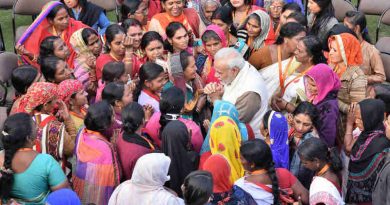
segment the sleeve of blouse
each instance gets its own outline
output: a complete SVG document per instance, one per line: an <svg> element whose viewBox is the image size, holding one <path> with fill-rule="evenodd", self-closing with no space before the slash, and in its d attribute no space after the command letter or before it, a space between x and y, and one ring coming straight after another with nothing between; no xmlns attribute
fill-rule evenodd
<svg viewBox="0 0 390 205"><path fill-rule="evenodd" d="M99 16L98 23L99 29L100 27L99 33L100 35L104 35L107 28L110 24L110 22L106 15L105 16L104 12L101 12Z"/></svg>
<svg viewBox="0 0 390 205"><path fill-rule="evenodd" d="M50 187L54 187L59 185L65 181L67 180L67 179L63 171L57 161L50 155L46 155L48 159L47 162L47 169L48 179L48 183Z"/></svg>
<svg viewBox="0 0 390 205"><path fill-rule="evenodd" d="M356 77L354 75L354 78L352 80L350 92L350 99L352 103L356 102L356 103L366 98L367 84L367 79L366 75L363 74L365 73L355 73Z"/></svg>
<svg viewBox="0 0 390 205"><path fill-rule="evenodd" d="M372 67L373 73L373 74L367 77L368 83L371 84L376 83L380 83L384 82L386 78L385 75L384 66L378 50L373 46L372 47L372 54L370 58L370 66Z"/></svg>

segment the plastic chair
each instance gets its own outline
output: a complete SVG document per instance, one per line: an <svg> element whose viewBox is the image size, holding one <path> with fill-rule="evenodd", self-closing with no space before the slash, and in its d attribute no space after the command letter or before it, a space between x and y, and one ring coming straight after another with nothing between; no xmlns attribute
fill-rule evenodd
<svg viewBox="0 0 390 205"><path fill-rule="evenodd" d="M16 15L28 15L32 16L37 15L41 12L43 6L47 3L51 1L52 0L15 0L12 11L12 20L13 36L15 44L20 36L21 36L28 27L29 26L23 26L16 28Z"/></svg>
<svg viewBox="0 0 390 205"><path fill-rule="evenodd" d="M117 0L87 0L90 2L99 6L103 8L106 12L115 11L116 17L117 18L117 22L119 22L119 10L118 5L116 1Z"/></svg>
<svg viewBox="0 0 390 205"><path fill-rule="evenodd" d="M380 55L383 62L386 77L386 81L389 82L390 82L390 46L389 48L390 42L390 37L383 37L379 39L379 41L375 44L376 48L380 51Z"/></svg>
<svg viewBox="0 0 390 205"><path fill-rule="evenodd" d="M334 7L335 11L335 16L339 22L342 22L344 19L346 12L353 10L355 11L357 10L356 8L350 1L346 0L332 0L332 3Z"/></svg>
<svg viewBox="0 0 390 205"><path fill-rule="evenodd" d="M18 65L18 58L16 54L15 53L7 52L3 52L1 53L0 54L0 86L0 130L2 129L3 125L4 122L7 117L7 116L12 105L15 94L14 89L11 85L10 81L11 79L12 72Z"/></svg>
<svg viewBox="0 0 390 205"><path fill-rule="evenodd" d="M1 0L0 3L0 9L12 9L13 5L15 1L16 0Z"/></svg>
<svg viewBox="0 0 390 205"><path fill-rule="evenodd" d="M389 8L390 8L390 1L388 0L360 0L358 10L363 12L367 15L380 15L386 10Z"/></svg>
<svg viewBox="0 0 390 205"><path fill-rule="evenodd" d="M378 41L380 29L381 28L381 24L386 24L384 25L390 26L390 8L389 8L385 11L384 11L380 18L379 17L378 24L376 30L376 41Z"/></svg>

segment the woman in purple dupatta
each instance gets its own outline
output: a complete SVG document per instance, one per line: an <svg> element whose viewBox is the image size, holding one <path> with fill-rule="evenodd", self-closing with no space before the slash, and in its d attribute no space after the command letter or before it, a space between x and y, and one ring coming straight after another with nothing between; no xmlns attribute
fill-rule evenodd
<svg viewBox="0 0 390 205"><path fill-rule="evenodd" d="M337 97L338 90L340 89L341 83L337 75L328 65L324 64L318 64L307 72L305 78L305 86L306 94L308 98L316 107L319 112L319 118L320 122L317 128L318 133L320 138L325 142L326 142L329 148L334 147L336 142L337 130L337 123L339 112Z"/></svg>

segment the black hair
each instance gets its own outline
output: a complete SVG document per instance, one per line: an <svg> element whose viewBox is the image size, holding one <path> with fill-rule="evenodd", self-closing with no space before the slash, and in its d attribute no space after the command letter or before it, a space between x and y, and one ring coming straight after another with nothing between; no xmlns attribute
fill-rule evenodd
<svg viewBox="0 0 390 205"><path fill-rule="evenodd" d="M92 35L97 35L99 37L95 30L94 30L90 28L84 28L81 33L82 38L86 46L87 45L88 47L88 38Z"/></svg>
<svg viewBox="0 0 390 205"><path fill-rule="evenodd" d="M235 36L237 32L237 31L233 24L232 8L229 6L225 5L225 6L220 7L215 10L211 18L212 19L218 19L225 23L226 24L230 26L230 33Z"/></svg>
<svg viewBox="0 0 390 205"><path fill-rule="evenodd" d="M272 181L272 189L274 197L274 201L273 204L279 204L279 187L273 160L272 153L270 148L263 140L259 139L255 139L253 140L247 141L242 144L240 148L240 153L243 158L248 162L255 165L254 170L263 169L267 170L269 176Z"/></svg>
<svg viewBox="0 0 390 205"><path fill-rule="evenodd" d="M219 37L215 31L212 30L208 30L206 31L202 34L201 38L203 42L208 42L206 41L212 40L221 41L220 37Z"/></svg>
<svg viewBox="0 0 390 205"><path fill-rule="evenodd" d="M213 193L213 179L211 173L207 171L203 171L197 170L199 171L194 171L187 175L183 182L184 190L183 195L184 201L186 205L202 205L206 204Z"/></svg>
<svg viewBox="0 0 390 205"><path fill-rule="evenodd" d="M287 10L293 11L294 12L298 12L302 13L302 10L300 6L296 3L292 2L293 3L289 3L285 4L282 8L282 12L281 10L282 13L286 11Z"/></svg>
<svg viewBox="0 0 390 205"><path fill-rule="evenodd" d="M303 14L300 12L293 12L285 19L293 19L298 23L305 27L305 31L308 23L307 20L307 19L304 14Z"/></svg>
<svg viewBox="0 0 390 205"><path fill-rule="evenodd" d="M132 27L138 27L142 28L142 24L137 20L133 18L128 18L130 19L127 19L124 21L123 22L121 25L126 33L127 33L129 28Z"/></svg>
<svg viewBox="0 0 390 205"><path fill-rule="evenodd" d="M88 111L85 117L84 122L85 125L88 130L96 131L101 133L111 126L112 122L113 114L113 110L112 106L107 103L107 102L103 100L103 101L92 104L88 109Z"/></svg>
<svg viewBox="0 0 390 205"><path fill-rule="evenodd" d="M310 31L311 34L318 35L320 30L321 26L326 25L330 19L335 17L335 15L334 8L332 4L332 0L313 0L320 8L320 12L317 14L316 15L315 21Z"/></svg>
<svg viewBox="0 0 390 205"><path fill-rule="evenodd" d="M264 114L263 119L263 121L262 121L264 129L268 129L268 123L270 115L273 110L269 110Z"/></svg>
<svg viewBox="0 0 390 205"><path fill-rule="evenodd" d="M185 71L189 64L189 57L194 56L186 51L181 51L180 54L180 62L181 66L183 69L183 71Z"/></svg>
<svg viewBox="0 0 390 205"><path fill-rule="evenodd" d="M312 122L314 127L319 127L320 123L320 118L318 109L311 103L309 102L301 102L292 113L293 116L300 114L308 115L310 118Z"/></svg>
<svg viewBox="0 0 390 205"><path fill-rule="evenodd" d="M323 50L325 51L329 51L329 43L328 41L331 36L338 35L344 33L348 33L352 35L357 38L357 36L355 32L346 26L342 23L337 23L339 24L336 24L330 29L326 35L326 36L322 43L323 43Z"/></svg>
<svg viewBox="0 0 390 205"><path fill-rule="evenodd" d="M141 41L140 46L142 50L145 50L148 45L153 41L157 40L157 41L161 42L162 45L164 45L164 42L161 36L158 32L152 31L147 31L142 37Z"/></svg>
<svg viewBox="0 0 390 205"><path fill-rule="evenodd" d="M282 26L281 25L280 33L275 43L275 44L280 45L284 43L284 38L292 38L298 35L299 33L304 32L307 30L301 24L293 22L288 22L290 23L287 23Z"/></svg>
<svg viewBox="0 0 390 205"><path fill-rule="evenodd" d="M55 50L54 46L54 42L59 39L61 39L60 37L56 36L50 36L48 37L47 37L42 41L40 45L40 48L39 53L40 51L38 62L41 63L42 59L46 57L53 56L55 56L54 51Z"/></svg>
<svg viewBox="0 0 390 205"><path fill-rule="evenodd" d="M298 155L302 158L309 161L313 161L317 159L323 162L328 163L330 164L330 168L335 172L341 171L343 167L342 168L342 163L338 152L336 147L334 147L329 150L327 144L322 140L318 138L313 137L304 141L298 148Z"/></svg>
<svg viewBox="0 0 390 205"><path fill-rule="evenodd" d="M55 80L55 75L57 70L57 66L60 61L64 61L63 60L55 56L48 56L50 57L46 57L41 60L41 71L46 81L50 82L54 82Z"/></svg>
<svg viewBox="0 0 390 205"><path fill-rule="evenodd" d="M157 78L158 78L159 75L164 72L164 71L163 67L155 63L149 62L147 62L141 66L139 73L139 81L133 95L134 97L134 101L138 101L138 98L144 86L145 81L151 81Z"/></svg>
<svg viewBox="0 0 390 205"><path fill-rule="evenodd" d="M172 87L162 92L161 97L159 104L159 106L161 114L159 122L161 126L160 131L161 134L165 126L169 123L171 119L169 118L171 117L166 114L180 114L182 109L183 109L185 102L185 98L184 94L182 90L176 87Z"/></svg>
<svg viewBox="0 0 390 205"><path fill-rule="evenodd" d="M182 23L178 22L170 22L166 28L166 34L167 38L164 43L165 50L167 50L172 53L174 52L174 50L173 45L169 43L168 38L171 39L172 39L178 30L182 28L188 33L188 31Z"/></svg>
<svg viewBox="0 0 390 205"><path fill-rule="evenodd" d="M132 134L134 133L142 126L144 117L144 111L142 106L136 102L131 102L131 103L125 106L122 110L121 117L122 117L123 127L124 132L128 134Z"/></svg>
<svg viewBox="0 0 390 205"><path fill-rule="evenodd" d="M11 82L13 86L19 95L21 95L25 94L30 86L34 81L36 78L38 74L38 72L36 68L30 65L22 65L24 66L20 66L13 70L11 77Z"/></svg>
<svg viewBox="0 0 390 205"><path fill-rule="evenodd" d="M115 82L109 82L104 88L102 92L102 100L103 100L107 101L110 105L115 106L115 102L117 101L121 101L123 97L125 88L123 83Z"/></svg>
<svg viewBox="0 0 390 205"><path fill-rule="evenodd" d="M371 43L371 41L367 27L367 21L364 13L360 11L350 11L346 12L345 18L348 18L348 22L352 24L354 26L358 26L360 27L360 31L364 40L370 43Z"/></svg>
<svg viewBox="0 0 390 205"><path fill-rule="evenodd" d="M17 150L26 146L28 140L32 140L36 137L33 136L35 127L32 120L31 116L25 113L18 113L8 117L5 121L3 131L0 135L1 137L4 148L4 161L3 166L7 171L0 170L0 199L7 199L10 197L10 193L12 189L12 186L14 179L12 167L12 161Z"/></svg>
<svg viewBox="0 0 390 205"><path fill-rule="evenodd" d="M128 14L134 15L137 10L138 10L139 6L142 2L142 0L124 0L121 6L121 20L123 21L128 18Z"/></svg>
<svg viewBox="0 0 390 205"><path fill-rule="evenodd" d="M108 63L104 65L102 73L102 81L106 83L113 82L119 79L125 72L125 66L123 62L108 62Z"/></svg>
<svg viewBox="0 0 390 205"><path fill-rule="evenodd" d="M110 45L113 40L114 40L116 35L119 34L124 34L126 33L122 27L120 25L116 24L110 24L112 25L108 26L105 32L105 37L106 39L105 48L108 53L110 50Z"/></svg>
<svg viewBox="0 0 390 205"><path fill-rule="evenodd" d="M56 6L47 14L46 18L50 20L54 20L54 19L58 12L59 11L63 8L63 9L67 10L65 5L64 4L60 4Z"/></svg>
<svg viewBox="0 0 390 205"><path fill-rule="evenodd" d="M322 63L327 64L327 60L324 55L323 53L323 49L322 44L318 37L313 35L308 35L310 36L305 36L302 40L306 48L307 53L312 57L312 63L315 65Z"/></svg>

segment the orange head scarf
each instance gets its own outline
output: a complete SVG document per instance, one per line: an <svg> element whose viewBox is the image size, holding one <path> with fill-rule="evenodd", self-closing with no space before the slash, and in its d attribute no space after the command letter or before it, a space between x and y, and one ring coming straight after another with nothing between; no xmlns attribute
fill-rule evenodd
<svg viewBox="0 0 390 205"><path fill-rule="evenodd" d="M337 44L337 49L340 53L342 57L344 64L344 66L338 66L333 70L338 74L339 78L345 71L348 67L353 66L360 66L363 62L362 54L361 49L360 43L356 37L351 34L347 33L341 33L343 34L335 35L331 36L328 41L330 47L331 44L334 40ZM337 64L337 62L331 62L329 59L329 64Z"/></svg>

